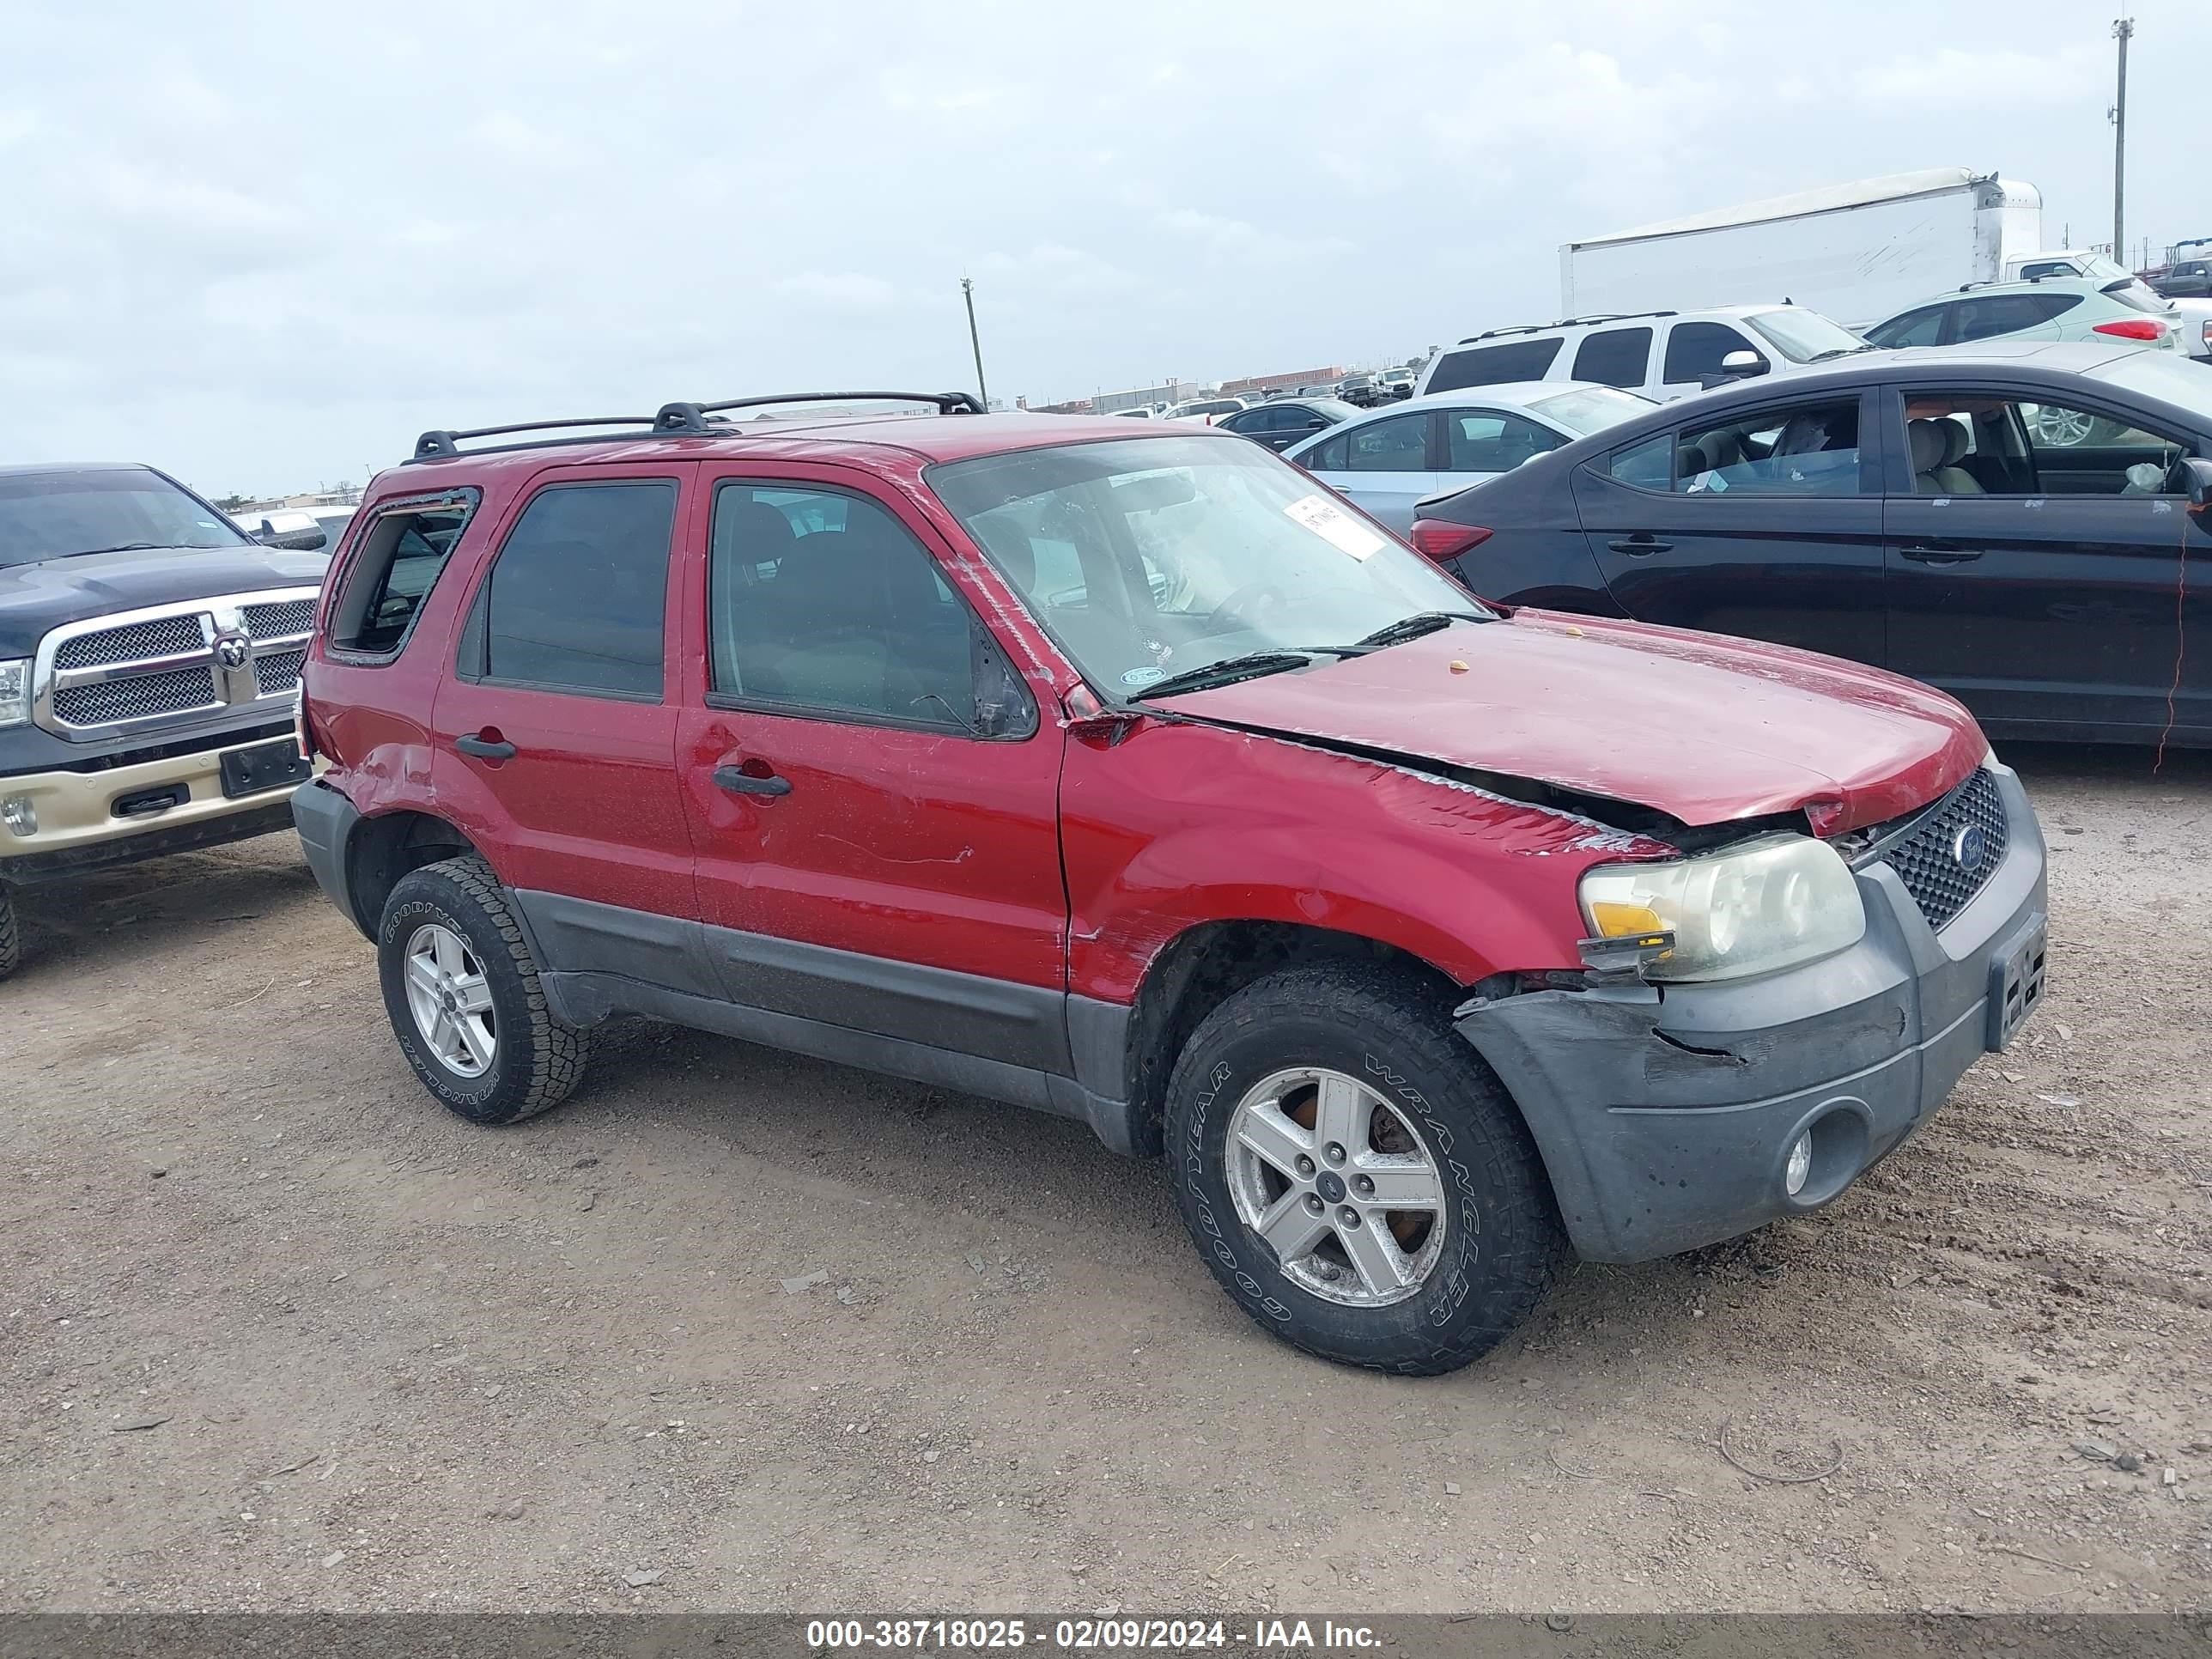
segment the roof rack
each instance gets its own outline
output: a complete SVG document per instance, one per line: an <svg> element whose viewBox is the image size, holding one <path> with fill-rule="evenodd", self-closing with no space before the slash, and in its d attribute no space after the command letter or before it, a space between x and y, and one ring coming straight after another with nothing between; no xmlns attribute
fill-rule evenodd
<svg viewBox="0 0 2212 1659"><path fill-rule="evenodd" d="M1498 337L1539 332L1547 329L1601 325L1645 318L1664 318L1679 314L1676 309L1667 308L1638 312L1595 313L1583 316L1565 318L1547 324L1522 325L1490 330L1475 336L1464 337L1457 343L1467 344Z"/></svg>
<svg viewBox="0 0 2212 1659"><path fill-rule="evenodd" d="M781 393L708 403L672 402L663 405L653 416L579 417L460 429L432 429L419 434L410 462L447 459L464 454L626 439L726 435L733 429L732 422L712 418L726 410L802 403L890 401L929 404L944 415L986 412L977 397L963 391L933 393L872 391ZM638 428L636 432L593 432L588 434L538 440L527 443L486 445L464 453L461 441L532 432L559 431L579 428Z"/></svg>

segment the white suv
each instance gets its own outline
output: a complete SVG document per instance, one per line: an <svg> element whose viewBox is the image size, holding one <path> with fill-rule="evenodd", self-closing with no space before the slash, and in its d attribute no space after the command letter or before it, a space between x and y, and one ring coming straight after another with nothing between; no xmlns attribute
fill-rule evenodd
<svg viewBox="0 0 2212 1659"><path fill-rule="evenodd" d="M1865 341L1820 313L1790 304L1735 306L1692 311L1609 314L1487 331L1438 353L1423 369L1419 395L1487 385L1536 380L1595 382L1666 401L1741 378L1790 371L1865 348Z"/></svg>

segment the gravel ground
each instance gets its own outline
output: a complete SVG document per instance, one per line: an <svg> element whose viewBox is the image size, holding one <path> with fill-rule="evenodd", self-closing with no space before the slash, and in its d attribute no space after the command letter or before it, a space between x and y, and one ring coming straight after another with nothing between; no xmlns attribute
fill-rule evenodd
<svg viewBox="0 0 2212 1659"><path fill-rule="evenodd" d="M1631 1268L1577 1268L1519 1340L1452 1378L1391 1380L1311 1362L1267 1338L1217 1291L1180 1229L1160 1170L1111 1157L1075 1125L667 1027L623 1026L563 1109L511 1131L471 1129L421 1093L389 1037L368 947L319 897L288 836L175 859L27 896L27 967L0 992L0 1064L14 1115L0 1249L0 1609L586 1608L1091 1610L2203 1608L2212 1597L2212 1161L2206 1096L2212 767L2203 757L2020 750L2053 848L2053 993L2018 1048L1981 1061L1926 1131L1826 1212L1692 1255Z"/></svg>

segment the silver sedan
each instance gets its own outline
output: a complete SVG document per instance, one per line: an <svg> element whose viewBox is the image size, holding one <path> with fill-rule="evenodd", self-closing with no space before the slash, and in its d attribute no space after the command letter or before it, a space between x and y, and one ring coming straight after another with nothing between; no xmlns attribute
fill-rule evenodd
<svg viewBox="0 0 2212 1659"><path fill-rule="evenodd" d="M1401 537L1410 532L1414 503L1425 497L1470 485L1509 471L1534 457L1656 407L1640 395L1603 385L1571 380L1510 383L1466 388L1385 404L1304 439L1283 452L1292 460Z"/></svg>

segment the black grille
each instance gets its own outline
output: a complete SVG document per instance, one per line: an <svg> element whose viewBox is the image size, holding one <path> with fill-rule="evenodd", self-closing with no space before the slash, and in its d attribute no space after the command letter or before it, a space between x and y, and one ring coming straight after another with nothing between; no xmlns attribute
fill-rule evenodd
<svg viewBox="0 0 2212 1659"><path fill-rule="evenodd" d="M307 633L312 626L316 602L312 599L286 601L244 606L245 626L249 635L257 641L278 637Z"/></svg>
<svg viewBox="0 0 2212 1659"><path fill-rule="evenodd" d="M62 642L57 648L54 661L58 670L95 666L206 649L207 641L198 615L185 615L154 620L76 636Z"/></svg>
<svg viewBox="0 0 2212 1659"><path fill-rule="evenodd" d="M2002 862L2008 843L2008 825L2002 800L1992 774L1979 768L1902 840L1890 846L1884 854L1932 928L1941 931L1977 895ZM1971 871L1961 863L1957 853L1962 838L1976 830L1980 832L1982 855Z"/></svg>
<svg viewBox="0 0 2212 1659"><path fill-rule="evenodd" d="M305 652L301 648L257 657L254 665L258 694L264 696L293 690L298 684Z"/></svg>
<svg viewBox="0 0 2212 1659"><path fill-rule="evenodd" d="M217 706L211 669L202 667L131 678L102 684L62 687L53 693L52 707L58 719L72 726L87 726Z"/></svg>

